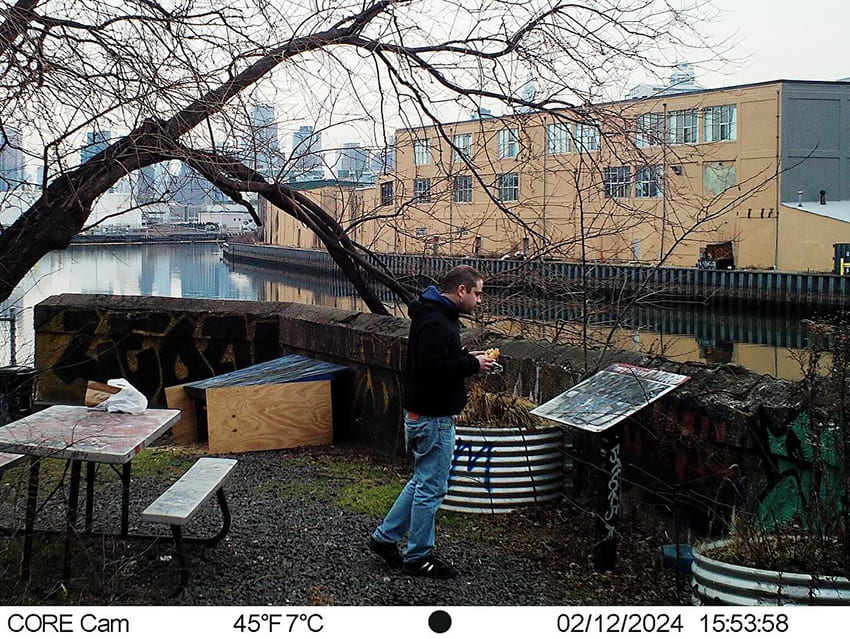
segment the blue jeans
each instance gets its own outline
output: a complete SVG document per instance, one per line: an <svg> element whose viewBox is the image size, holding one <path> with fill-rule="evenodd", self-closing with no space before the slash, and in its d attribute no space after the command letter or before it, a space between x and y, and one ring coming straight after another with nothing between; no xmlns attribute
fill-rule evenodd
<svg viewBox="0 0 850 639"><path fill-rule="evenodd" d="M414 453L414 473L401 492L382 523L372 535L379 541L395 543L401 541L405 534L409 533L404 559L407 563L432 553L435 539L435 515L447 491L449 474L454 453L455 437L455 424L450 416L420 416L414 421L405 410L405 434L408 447Z"/></svg>

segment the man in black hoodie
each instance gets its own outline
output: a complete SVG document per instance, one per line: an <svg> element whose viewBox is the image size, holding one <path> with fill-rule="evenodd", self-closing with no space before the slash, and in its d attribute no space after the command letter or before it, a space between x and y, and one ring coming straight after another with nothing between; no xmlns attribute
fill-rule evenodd
<svg viewBox="0 0 850 639"><path fill-rule="evenodd" d="M369 538L369 547L390 565L401 565L404 573L443 579L457 576L455 568L434 555L434 517L446 493L455 442L454 416L462 410L467 400L464 378L479 372L488 372L496 362L480 352L468 352L461 345L459 331L459 314L471 314L481 300L484 278L470 266L461 265L448 272L439 291L432 285L408 306L411 323L408 342L404 384L405 433L407 445L414 453L414 474L403 489L383 521ZM403 558L397 545L408 533L407 545Z"/></svg>

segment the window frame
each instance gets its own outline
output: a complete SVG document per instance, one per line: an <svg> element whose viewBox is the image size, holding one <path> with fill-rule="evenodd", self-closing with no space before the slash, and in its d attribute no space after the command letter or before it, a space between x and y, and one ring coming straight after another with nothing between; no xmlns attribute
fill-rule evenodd
<svg viewBox="0 0 850 639"><path fill-rule="evenodd" d="M638 148L647 148L661 145L664 139L664 116L663 112L647 112L637 116L635 123L636 129L635 143Z"/></svg>
<svg viewBox="0 0 850 639"><path fill-rule="evenodd" d="M385 181L380 183L380 202L381 206L385 206L392 205L394 200L394 183L391 179L390 181Z"/></svg>
<svg viewBox="0 0 850 639"><path fill-rule="evenodd" d="M632 178L631 167L627 165L621 165L617 166L606 166L603 170L603 182L606 197L612 199L627 199L631 198L632 188Z"/></svg>
<svg viewBox="0 0 850 639"><path fill-rule="evenodd" d="M497 175L497 200L501 202L514 202L519 201L519 173L515 172L508 172ZM515 184L506 184L506 179L511 179ZM514 197L509 196L514 195Z"/></svg>
<svg viewBox="0 0 850 639"><path fill-rule="evenodd" d="M707 143L733 141L737 141L737 104L727 104L707 107L702 108L703 130L703 142ZM723 119L724 113L726 109L727 118ZM723 135L724 127L726 127L726 136ZM719 118L715 123L715 113ZM717 137L714 136L717 131Z"/></svg>
<svg viewBox="0 0 850 639"><path fill-rule="evenodd" d="M519 154L519 144L520 140L518 127L506 127L498 131L497 150L499 159L517 158Z"/></svg>
<svg viewBox="0 0 850 639"><path fill-rule="evenodd" d="M431 178L427 177L421 177L417 178L414 178L413 185L413 203L429 203L432 201L431 186Z"/></svg>
<svg viewBox="0 0 850 639"><path fill-rule="evenodd" d="M452 151L452 156L453 162L462 162L464 159L471 160L472 154L472 133L458 133L453 136L453 143L454 147Z"/></svg>
<svg viewBox="0 0 850 639"><path fill-rule="evenodd" d="M422 139L417 139L413 141L414 166L425 166L431 164L431 146L429 137Z"/></svg>
<svg viewBox="0 0 850 639"><path fill-rule="evenodd" d="M668 142L671 144L697 144L699 132L699 113L697 109L679 109L668 112Z"/></svg>
<svg viewBox="0 0 850 639"><path fill-rule="evenodd" d="M546 129L546 155L557 155L570 153L571 149L571 145L570 141L572 134L571 125L568 123L558 122L548 123Z"/></svg>
<svg viewBox="0 0 850 639"><path fill-rule="evenodd" d="M598 123L577 123L575 126L575 135L576 145L579 151L597 151L601 150L601 130ZM592 145L587 143L592 141Z"/></svg>
<svg viewBox="0 0 850 639"><path fill-rule="evenodd" d="M473 183L472 176L468 175L460 175L454 176L453 185L453 202L463 204L468 203L472 203L473 187ZM462 179L465 183L462 187L459 183ZM462 193L467 199L462 199L459 197Z"/></svg>
<svg viewBox="0 0 850 639"><path fill-rule="evenodd" d="M659 165L646 166L636 167L634 179L634 199L654 199L663 197L663 167ZM645 190L652 191L654 188L654 192L645 193Z"/></svg>

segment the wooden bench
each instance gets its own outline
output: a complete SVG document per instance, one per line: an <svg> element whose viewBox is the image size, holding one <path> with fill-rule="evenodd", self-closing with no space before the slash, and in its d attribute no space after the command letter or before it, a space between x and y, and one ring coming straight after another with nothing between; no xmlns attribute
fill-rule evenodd
<svg viewBox="0 0 850 639"><path fill-rule="evenodd" d="M237 463L235 459L209 458L198 459L191 468L142 512L141 517L143 521L168 524L171 529L181 569L181 581L176 593L180 593L188 585L189 569L183 542L199 542L209 546L214 546L228 533L231 519L224 492L224 482ZM199 539L187 539L183 537L182 527L190 521L202 505L214 494L216 494L222 515L222 528L214 537Z"/></svg>

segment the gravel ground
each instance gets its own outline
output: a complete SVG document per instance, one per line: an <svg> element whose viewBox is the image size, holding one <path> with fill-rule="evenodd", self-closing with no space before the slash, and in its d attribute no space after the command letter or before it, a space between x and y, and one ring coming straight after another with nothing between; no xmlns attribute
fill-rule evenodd
<svg viewBox="0 0 850 639"><path fill-rule="evenodd" d="M366 549L366 539L409 472L406 464L375 459L353 449L330 447L228 455L240 460L226 486L233 522L228 536L214 548L188 546L191 568L190 587L177 599L170 597L180 577L167 526L135 527L140 511L204 451L165 445L148 450L134 467L130 522L135 531L161 533L160 541L91 537L78 539L71 581L61 584L62 537L37 535L30 583L25 588L18 579L21 537L0 539L0 548L6 558L0 571L0 600L7 604L358 605L668 605L687 601L688 580L660 566L655 548L666 542L664 526L657 517L622 517L617 572L600 574L593 571L591 558L592 520L586 511L566 501L499 515L441 514L437 523L437 553L457 566L461 577L447 582L411 577L384 565ZM95 506L95 527L116 531L120 513L117 478L112 472L99 472ZM22 526L25 470L8 471L0 487L0 523L11 528ZM38 525L43 528L62 530L62 489L40 506ZM220 513L213 499L187 528L186 535L216 532ZM55 487L63 469L60 464L42 472L42 494Z"/></svg>

